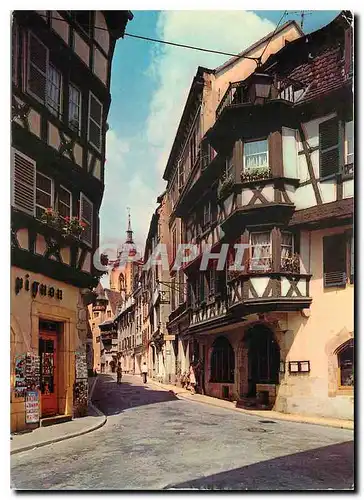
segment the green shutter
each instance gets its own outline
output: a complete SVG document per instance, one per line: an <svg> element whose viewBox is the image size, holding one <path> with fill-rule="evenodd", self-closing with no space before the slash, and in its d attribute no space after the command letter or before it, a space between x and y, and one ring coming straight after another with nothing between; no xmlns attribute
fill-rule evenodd
<svg viewBox="0 0 364 500"><path fill-rule="evenodd" d="M339 173L340 169L340 157L339 144L340 140L339 127L339 121L336 117L321 123L320 122L319 129L320 177L323 178Z"/></svg>

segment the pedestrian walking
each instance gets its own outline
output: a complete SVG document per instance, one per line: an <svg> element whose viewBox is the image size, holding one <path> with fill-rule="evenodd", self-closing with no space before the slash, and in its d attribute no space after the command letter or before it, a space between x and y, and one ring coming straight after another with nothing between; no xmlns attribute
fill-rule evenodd
<svg viewBox="0 0 364 500"><path fill-rule="evenodd" d="M148 369L146 363L144 362L141 369L143 379L143 383L146 383L147 381L147 377Z"/></svg>
<svg viewBox="0 0 364 500"><path fill-rule="evenodd" d="M193 366L191 363L189 371L189 383L192 395L196 393L196 380L195 371Z"/></svg>
<svg viewBox="0 0 364 500"><path fill-rule="evenodd" d="M122 375L122 369L120 361L118 364L117 371L117 383L119 384L121 383Z"/></svg>

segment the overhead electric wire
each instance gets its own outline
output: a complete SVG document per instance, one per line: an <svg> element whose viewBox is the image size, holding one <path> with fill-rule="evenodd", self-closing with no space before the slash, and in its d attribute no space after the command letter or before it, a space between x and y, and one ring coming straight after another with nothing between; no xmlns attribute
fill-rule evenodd
<svg viewBox="0 0 364 500"><path fill-rule="evenodd" d="M235 54L227 52L214 50L190 45L167 41L130 33L124 33L124 36L128 36L134 38L173 46L210 53L229 56L230 57L242 58L252 60L258 64L259 58L257 57L251 57L240 54ZM41 18L52 19L59 21L68 23L67 19L60 18L51 16L47 16L39 14ZM109 31L108 29L97 26L93 26L94 29L105 31Z"/></svg>
<svg viewBox="0 0 364 500"><path fill-rule="evenodd" d="M270 42L273 38L276 33L281 22L285 16L289 12L285 11L284 10L283 14L278 22L276 27L268 41L262 53L259 58L259 64L257 65L260 65L264 54Z"/></svg>

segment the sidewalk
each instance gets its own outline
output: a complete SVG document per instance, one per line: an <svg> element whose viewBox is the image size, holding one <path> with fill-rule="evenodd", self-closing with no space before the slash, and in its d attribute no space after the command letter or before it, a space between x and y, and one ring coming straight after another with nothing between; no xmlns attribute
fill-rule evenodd
<svg viewBox="0 0 364 500"><path fill-rule="evenodd" d="M239 412L260 417L265 419L274 420L282 420L294 422L305 423L354 430L354 422L350 420L346 420L330 418L308 416L304 415L283 413L272 410L252 410L236 408L235 403L204 395L198 394L192 395L191 392L186 389L172 385L166 384L162 384L153 380L148 380L148 384L157 386L168 391L172 392L178 397L185 400L198 402Z"/></svg>
<svg viewBox="0 0 364 500"><path fill-rule="evenodd" d="M92 404L91 400L93 392L97 382L97 378L89 378L89 393L88 416L72 420L68 422L52 425L45 427L40 427L31 432L23 434L15 434L11 436L11 455L17 453L44 446L49 444L68 439L88 433L102 427L106 422L107 418L101 411Z"/></svg>

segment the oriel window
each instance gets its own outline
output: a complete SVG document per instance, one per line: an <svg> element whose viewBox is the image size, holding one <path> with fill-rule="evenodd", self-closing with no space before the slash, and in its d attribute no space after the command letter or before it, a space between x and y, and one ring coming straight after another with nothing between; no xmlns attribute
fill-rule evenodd
<svg viewBox="0 0 364 500"><path fill-rule="evenodd" d="M244 153L243 157L244 167L244 171L254 170L259 169L265 169L269 167L268 150L268 143L267 138L263 140L255 141L244 143Z"/></svg>

